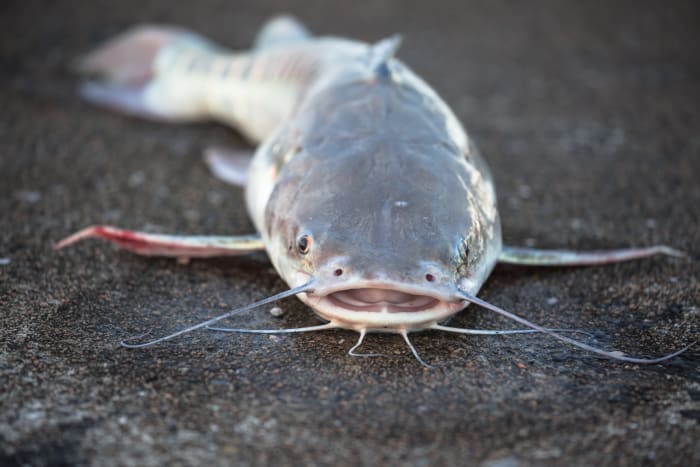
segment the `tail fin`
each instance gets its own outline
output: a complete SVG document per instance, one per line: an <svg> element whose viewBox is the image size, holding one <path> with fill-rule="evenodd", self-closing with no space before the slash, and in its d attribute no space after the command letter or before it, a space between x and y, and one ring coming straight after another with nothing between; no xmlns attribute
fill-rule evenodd
<svg viewBox="0 0 700 467"><path fill-rule="evenodd" d="M81 95L86 99L96 104L137 116L161 120L189 120L199 116L195 103L181 102L174 109L170 102L164 102L164 84L157 79L159 61L165 49L174 44L181 44L184 48L205 51L213 51L220 48L194 33L178 27L146 24L133 27L109 40L77 61L74 67L77 72L89 77L94 81L86 81L80 88Z"/></svg>
<svg viewBox="0 0 700 467"><path fill-rule="evenodd" d="M195 34L184 29L172 26L168 26L144 24L133 27L106 41L94 50L77 60L75 64L76 71L82 74L96 77L102 81L110 84L136 86L144 84L152 79L155 68L155 60L158 54L164 47L177 41L202 42L207 42Z"/></svg>

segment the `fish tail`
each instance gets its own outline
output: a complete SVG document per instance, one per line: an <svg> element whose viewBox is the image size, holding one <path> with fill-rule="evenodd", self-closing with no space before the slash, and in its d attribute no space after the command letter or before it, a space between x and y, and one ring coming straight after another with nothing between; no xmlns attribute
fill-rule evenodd
<svg viewBox="0 0 700 467"><path fill-rule="evenodd" d="M134 116L161 121L182 122L213 119L232 125L253 142L259 142L272 133L293 111L303 91L316 77L322 55L304 25L290 15L274 17L263 26L252 49L245 51L227 50L186 29L170 26L148 24L136 26L114 37L80 59L75 65L76 71L88 78L80 86L81 95L92 103Z"/></svg>
<svg viewBox="0 0 700 467"><path fill-rule="evenodd" d="M195 90L196 86L192 86L193 92L188 93L186 86L179 85L179 93L172 93L173 84L169 79L167 71L173 68L176 61L184 59L191 61L193 56L205 56L223 50L199 35L185 29L171 26L144 24L136 26L108 40L94 50L77 60L74 66L75 71L89 78L80 86L80 92L88 101L132 115L161 120L193 120L204 117L202 100Z"/></svg>

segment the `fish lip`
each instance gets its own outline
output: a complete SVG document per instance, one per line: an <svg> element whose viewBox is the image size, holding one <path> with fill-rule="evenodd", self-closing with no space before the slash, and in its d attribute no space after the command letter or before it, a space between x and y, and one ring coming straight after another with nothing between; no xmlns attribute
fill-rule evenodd
<svg viewBox="0 0 700 467"><path fill-rule="evenodd" d="M381 280L363 280L359 281L354 280L330 285L318 284L314 284L313 289L307 293L310 296L323 297L339 292L360 289L379 289L392 290L413 295L421 295L433 297L442 301L453 301L462 300L458 294L454 293L455 289L454 284L450 287L446 287L438 285L424 286Z"/></svg>
<svg viewBox="0 0 700 467"><path fill-rule="evenodd" d="M404 330L414 330L427 329L437 322L446 319L464 308L466 301L445 287L425 287L413 284L401 284L389 282L363 281L353 282L322 287L314 287L314 290L300 295L300 298L320 316L344 328L360 329L385 332L400 332ZM419 304L415 306L388 303L384 302L361 304L353 304L339 298L338 293L351 291L361 289L387 289L410 295L418 299Z"/></svg>

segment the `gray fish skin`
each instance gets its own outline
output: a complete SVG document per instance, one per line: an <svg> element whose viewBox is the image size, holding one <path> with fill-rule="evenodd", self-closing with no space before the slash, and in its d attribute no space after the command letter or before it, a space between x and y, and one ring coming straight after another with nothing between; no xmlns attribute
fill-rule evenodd
<svg viewBox="0 0 700 467"><path fill-rule="evenodd" d="M246 192L250 214L262 236L273 265L288 284L295 287L315 278L314 292L299 296L321 316L341 326L361 330L398 332L425 328L465 307L456 293L457 286L475 294L491 272L501 250L501 231L491 176L485 164L452 112L424 82L396 59L389 59L391 74L378 77L368 65L373 48L367 47L367 54L335 59L330 67L320 70L293 114L256 152ZM394 304L427 296L435 299L430 308L406 311L392 304L389 296L378 296L378 305L368 300L366 309L359 303L375 289L402 292ZM361 308L347 311L330 300L338 291L370 290L356 293L359 301L343 300ZM310 252L302 255L295 246L300 235L308 234L314 240Z"/></svg>
<svg viewBox="0 0 700 467"><path fill-rule="evenodd" d="M428 328L464 308L463 291L475 294L489 275L501 252L501 234L494 190L489 171L453 113L434 91L393 55L401 40L395 36L372 44L332 37L314 38L294 21L275 21L263 30L256 48L247 52L230 52L193 33L172 27L138 26L110 40L83 59L78 66L85 73L102 76L102 81L85 83L81 92L90 101L138 116L175 121L215 119L233 126L259 146L249 168L246 195L247 208L274 266L292 288L313 281L313 288L298 296L320 316L336 326L365 331L405 332ZM202 255L217 252L195 240L168 238L164 245L139 249L142 254L179 250L189 255L193 241ZM113 232L115 237L146 238L140 233L92 228L68 238L61 247L88 236ZM231 248L235 255L251 249L249 240Z"/></svg>

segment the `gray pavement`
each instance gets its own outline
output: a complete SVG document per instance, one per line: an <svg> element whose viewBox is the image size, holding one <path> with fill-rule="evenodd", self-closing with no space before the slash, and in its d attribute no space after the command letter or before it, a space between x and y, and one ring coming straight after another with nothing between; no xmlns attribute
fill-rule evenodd
<svg viewBox="0 0 700 467"><path fill-rule="evenodd" d="M298 14L315 32L373 40L400 31L406 40L399 54L449 101L493 168L507 243L589 249L666 243L690 253L691 260L660 258L605 267L542 270L499 266L480 296L543 324L595 331L594 344L638 355L661 355L698 338L700 251L700 56L697 52L700 12L696 2L614 2L616 7L577 1L489 2L154 2L5 2L0 10L0 465L474 465L506 467L537 465L700 465L700 347L663 365L641 366L601 360L541 336L465 337L429 332L413 337L418 350L436 368L427 370L415 362L398 336L370 336L364 350L391 354L384 358L351 358L345 354L357 335L344 331L273 337L199 332L149 349L129 350L117 345L121 339L150 330L157 336L285 289L263 255L178 265L172 260L140 258L93 241L56 253L50 243L92 222L200 234L251 232L240 191L211 178L201 160L201 149L212 144L245 148L240 136L216 124L173 126L134 120L88 106L76 97L68 63L97 42L140 21L184 24L234 48L247 48L263 20L283 10ZM265 308L238 318L234 323L254 327L291 327L318 322L297 299L280 304L287 313L275 318ZM512 325L482 310L469 309L454 320L457 325L506 328Z"/></svg>

